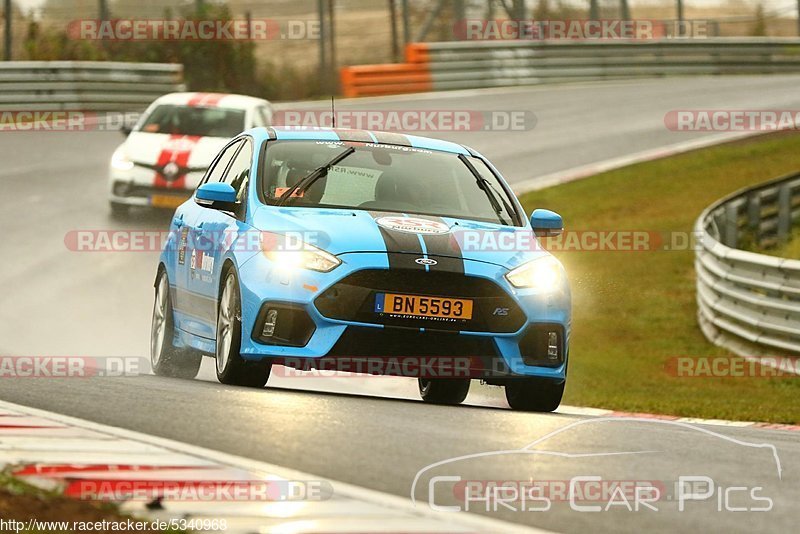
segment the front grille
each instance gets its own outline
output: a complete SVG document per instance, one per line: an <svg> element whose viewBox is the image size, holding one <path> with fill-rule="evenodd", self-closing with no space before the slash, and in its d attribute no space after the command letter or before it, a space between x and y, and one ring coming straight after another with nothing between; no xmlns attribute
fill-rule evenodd
<svg viewBox="0 0 800 534"><path fill-rule="evenodd" d="M340 320L443 331L467 331L503 333L516 331L524 324L525 318L523 312L511 297L500 286L489 280L450 272L394 269L390 270L377 270L372 269L355 272L326 290L314 302L320 313L327 318ZM449 297L473 300L473 314L471 320L455 321L435 321L423 319L393 317L375 312L376 294L384 292L439 297Z"/></svg>

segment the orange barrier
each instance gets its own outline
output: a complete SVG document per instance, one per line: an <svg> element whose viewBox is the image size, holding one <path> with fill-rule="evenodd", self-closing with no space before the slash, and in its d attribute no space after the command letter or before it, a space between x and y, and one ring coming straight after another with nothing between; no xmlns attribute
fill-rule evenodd
<svg viewBox="0 0 800 534"><path fill-rule="evenodd" d="M427 44L423 43L413 43L406 47L406 63L392 64L363 65L343 67L340 72L341 85L344 96L351 97L388 95L429 91L433 90L432 80L428 61Z"/></svg>

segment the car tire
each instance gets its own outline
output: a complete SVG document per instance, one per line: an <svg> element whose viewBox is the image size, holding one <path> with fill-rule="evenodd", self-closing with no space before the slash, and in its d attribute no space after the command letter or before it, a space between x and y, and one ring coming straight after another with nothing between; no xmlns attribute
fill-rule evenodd
<svg viewBox="0 0 800 534"><path fill-rule="evenodd" d="M505 393L508 404L513 410L540 412L551 412L557 409L561 402L566 381L556 382L552 380L537 378L519 378L511 381L505 385Z"/></svg>
<svg viewBox="0 0 800 534"><path fill-rule="evenodd" d="M129 215L130 211L130 207L129 205L117 202L110 202L110 209L112 218L119 219L125 219Z"/></svg>
<svg viewBox="0 0 800 534"><path fill-rule="evenodd" d="M459 404L465 400L469 391L471 379L455 379L451 378L435 379L419 378L418 382L420 395L423 401L434 404L455 405Z"/></svg>
<svg viewBox="0 0 800 534"><path fill-rule="evenodd" d="M271 362L267 360L255 361L246 361L240 355L242 330L241 321L241 306L239 286L235 271L231 268L224 277L217 315L215 367L218 380L223 384L257 388L263 388L269 379L271 368Z"/></svg>
<svg viewBox="0 0 800 534"><path fill-rule="evenodd" d="M166 271L160 270L156 285L151 328L150 357L152 370L156 375L169 377L189 379L196 377L202 361L202 353L193 349L175 347L173 343L174 337L174 321L168 279Z"/></svg>

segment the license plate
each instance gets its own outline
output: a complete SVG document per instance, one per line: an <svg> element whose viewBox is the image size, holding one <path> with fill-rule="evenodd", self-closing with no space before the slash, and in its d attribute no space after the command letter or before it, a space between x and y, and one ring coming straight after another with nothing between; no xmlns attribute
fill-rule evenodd
<svg viewBox="0 0 800 534"><path fill-rule="evenodd" d="M376 295L375 312L408 317L468 320L472 318L473 300L464 299L410 295L386 293L380 293Z"/></svg>
<svg viewBox="0 0 800 534"><path fill-rule="evenodd" d="M167 195L153 195L150 200L152 207L169 208L176 208L185 202L187 198L179 196Z"/></svg>

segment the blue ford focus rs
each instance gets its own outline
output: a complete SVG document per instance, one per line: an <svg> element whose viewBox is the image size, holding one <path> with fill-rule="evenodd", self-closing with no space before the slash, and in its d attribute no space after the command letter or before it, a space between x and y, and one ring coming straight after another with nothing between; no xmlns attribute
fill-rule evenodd
<svg viewBox="0 0 800 534"><path fill-rule="evenodd" d="M503 387L511 408L552 412L561 401L567 374L571 305L568 281L562 265L539 245L541 238L562 232L562 218L549 210L534 210L530 220L493 164L472 149L454 143L409 135L356 130L255 128L234 137L216 156L193 196L176 210L158 268L151 336L151 361L155 374L190 378L196 376L203 355L215 357L217 377L222 383L261 388L267 383L273 364L306 371L320 369L417 377L422 398L432 403L457 404L466 398L472 378Z"/></svg>

